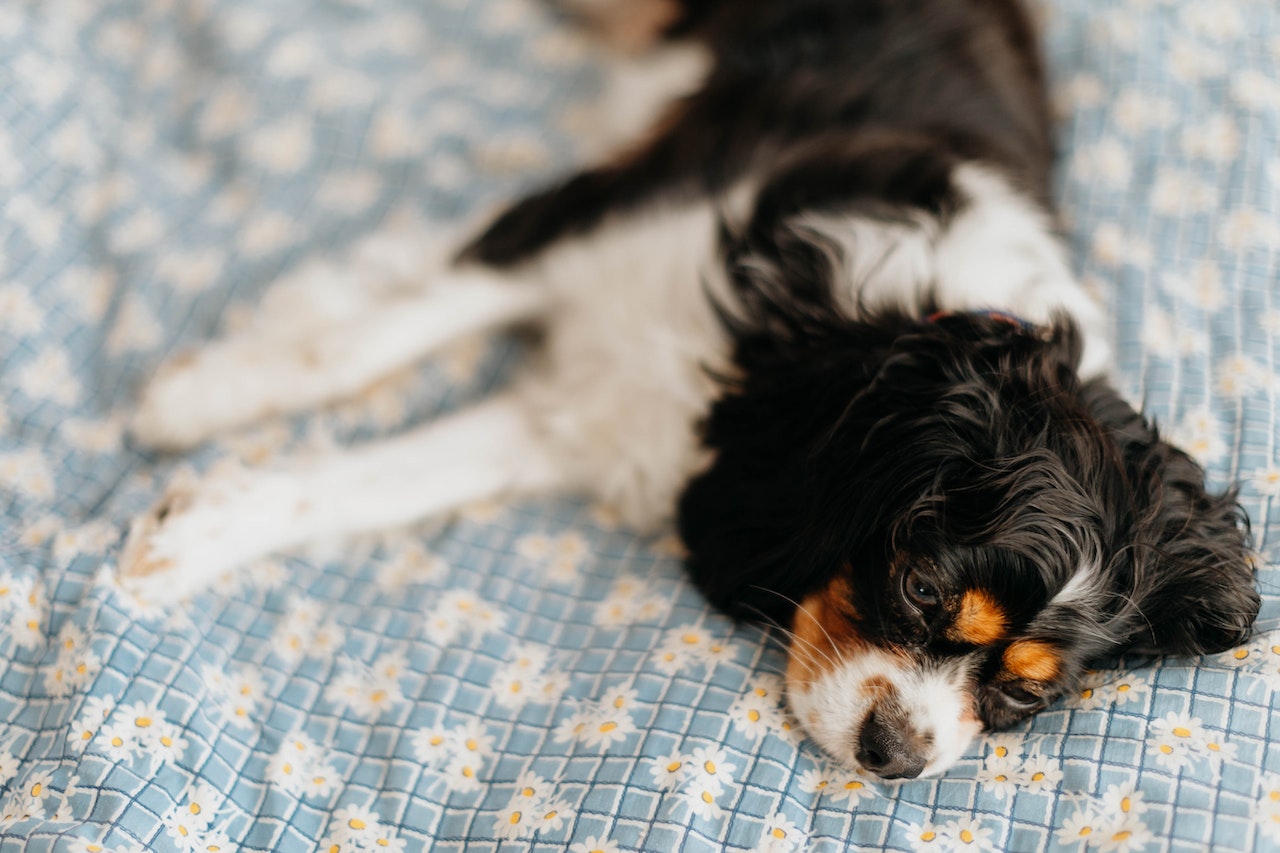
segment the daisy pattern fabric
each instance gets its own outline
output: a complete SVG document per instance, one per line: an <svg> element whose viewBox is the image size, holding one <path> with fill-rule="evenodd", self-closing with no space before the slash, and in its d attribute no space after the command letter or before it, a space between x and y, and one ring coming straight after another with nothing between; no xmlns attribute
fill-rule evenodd
<svg viewBox="0 0 1280 853"><path fill-rule="evenodd" d="M1266 602L1258 636L1247 646L1209 659L1119 663L1018 730L980 740L946 778L891 785L829 765L790 720L781 690L779 638L713 614L682 576L672 538L642 538L618 526L607 509L561 499L473 507L451 521L261 563L170 613L142 609L112 582L126 521L155 501L164 483L232 457L259 463L281 452L378 436L458 407L500 385L522 355L514 341L474 341L317 415L260 425L178 459L140 454L121 431L140 380L166 356L247 320L267 283L336 262L357 283L362 265L382 262L380 236L461 220L578 159L599 59L533 0L12 0L0 6L0 798L0 847L6 850L664 850L880 848L911 851L1268 849L1280 843L1280 791L1276 539L1280 532L1280 12L1271 0L1049 0L1042 4L1064 155L1058 190L1079 271L1114 317L1118 385L1206 465L1215 484L1239 481L1259 549L1258 572Z"/></svg>

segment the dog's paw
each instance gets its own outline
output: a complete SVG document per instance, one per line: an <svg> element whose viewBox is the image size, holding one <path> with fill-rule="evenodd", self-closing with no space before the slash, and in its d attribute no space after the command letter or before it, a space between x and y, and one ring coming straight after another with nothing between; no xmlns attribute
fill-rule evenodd
<svg viewBox="0 0 1280 853"><path fill-rule="evenodd" d="M151 605L171 604L208 589L223 575L237 568L254 525L253 507L243 505L251 475L239 465L230 464L219 467L203 478L190 473L175 478L160 501L146 513L133 520L119 559L117 578L120 586L140 600Z"/></svg>
<svg viewBox="0 0 1280 853"><path fill-rule="evenodd" d="M128 424L129 435L140 445L158 450L177 451L188 449L211 437L221 425L214 407L223 394L216 386L217 379L209 376L199 353L187 353L165 363L144 388L135 411Z"/></svg>

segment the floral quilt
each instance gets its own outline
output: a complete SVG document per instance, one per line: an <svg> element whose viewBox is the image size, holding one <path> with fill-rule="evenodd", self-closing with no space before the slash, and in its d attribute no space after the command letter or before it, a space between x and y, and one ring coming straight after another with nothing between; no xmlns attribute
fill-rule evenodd
<svg viewBox="0 0 1280 853"><path fill-rule="evenodd" d="M569 499L475 506L450 521L270 560L169 612L144 609L115 585L113 567L128 520L158 498L165 481L228 456L258 462L294 448L370 439L463 405L504 382L522 353L514 340L473 341L329 410L236 433L182 458L148 455L131 446L121 429L141 380L166 356L243 322L269 281L347 256L371 233L459 220L574 163L600 59L535 0L6 0L0 10L0 850L44 851L721 850L1089 851L1271 849L1280 844L1280 637L1277 616L1280 475L1280 8L1271 0L1049 0L1041 4L1061 125L1062 172L1058 187L1077 267L1114 317L1117 384L1203 462L1217 485L1237 482L1252 523L1265 607L1255 641L1214 658L1119 662L1094 674L1085 689L1011 732L982 739L946 777L889 784L830 765L790 720L780 690L781 638L712 613L684 577L672 537L643 538L619 526L608 509Z"/></svg>

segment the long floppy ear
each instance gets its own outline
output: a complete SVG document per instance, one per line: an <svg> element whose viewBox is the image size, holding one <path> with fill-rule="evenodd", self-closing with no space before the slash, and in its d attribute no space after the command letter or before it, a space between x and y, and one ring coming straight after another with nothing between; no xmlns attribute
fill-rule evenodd
<svg viewBox="0 0 1280 853"><path fill-rule="evenodd" d="M823 358L786 358L780 348L729 387L713 407L703 427L703 441L715 455L710 467L689 482L678 504L678 530L689 552L688 567L691 577L715 606L737 617L752 620L766 618L783 622L799 601L829 578L833 567L814 557L812 491L814 458L847 405L869 381L868 364L876 359L869 342L850 338L839 343L832 341Z"/></svg>
<svg viewBox="0 0 1280 853"><path fill-rule="evenodd" d="M785 620L799 601L829 578L834 568L815 553L812 465L852 400L867 387L896 337L916 320L897 314L853 321L840 306L832 290L834 248L784 229L740 238L723 233L726 269L735 292L731 307L721 305L721 319L734 342L735 375L722 378L723 391L703 425L702 441L714 455L711 466L689 482L678 504L678 528L687 549L689 574L715 606L739 618Z"/></svg>
<svg viewBox="0 0 1280 853"><path fill-rule="evenodd" d="M1118 528L1118 576L1129 578L1129 649L1145 653L1201 654L1222 651L1245 642L1261 605L1250 564L1251 551L1247 520L1232 489L1217 495L1206 490L1204 472L1186 453L1162 440L1158 431L1103 382L1094 382L1083 388L1084 401L1117 442L1121 454L1132 513Z"/></svg>

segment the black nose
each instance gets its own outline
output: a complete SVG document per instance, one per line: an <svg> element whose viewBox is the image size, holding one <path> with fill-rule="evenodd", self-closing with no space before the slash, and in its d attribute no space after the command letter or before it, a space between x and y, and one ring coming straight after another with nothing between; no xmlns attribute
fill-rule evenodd
<svg viewBox="0 0 1280 853"><path fill-rule="evenodd" d="M909 779L918 777L927 763L925 759L912 745L918 739L911 733L903 731L901 727L887 720L873 709L864 722L859 737L857 759L864 768L885 779Z"/></svg>

